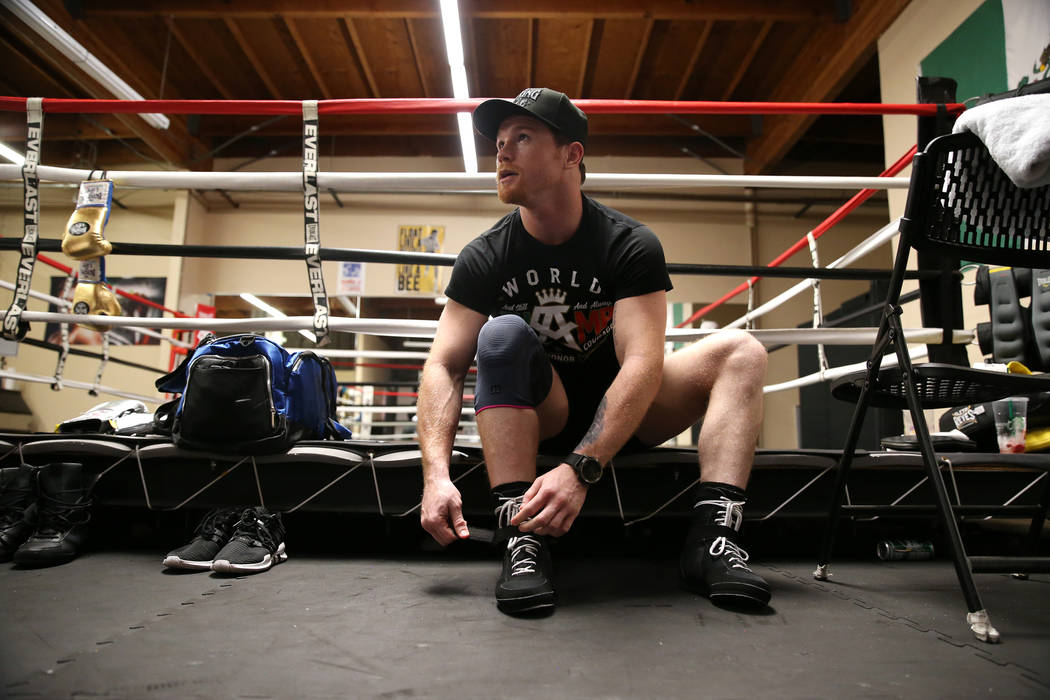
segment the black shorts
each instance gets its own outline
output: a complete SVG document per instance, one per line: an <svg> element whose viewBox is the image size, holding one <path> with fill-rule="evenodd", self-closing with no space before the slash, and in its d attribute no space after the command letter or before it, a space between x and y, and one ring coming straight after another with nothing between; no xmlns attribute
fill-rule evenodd
<svg viewBox="0 0 1050 700"><path fill-rule="evenodd" d="M569 415L565 426L558 434L540 441L538 453L548 455L567 455L575 449L592 424L598 406L605 393L606 387L592 387L588 389L566 387L569 403ZM618 454L626 454L644 451L653 448L632 435Z"/></svg>

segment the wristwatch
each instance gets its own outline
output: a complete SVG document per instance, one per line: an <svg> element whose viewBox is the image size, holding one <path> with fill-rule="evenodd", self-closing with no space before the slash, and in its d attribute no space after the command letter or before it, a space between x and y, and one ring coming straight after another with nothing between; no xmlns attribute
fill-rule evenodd
<svg viewBox="0 0 1050 700"><path fill-rule="evenodd" d="M589 486L598 482L602 476L603 470L603 466L600 461L592 457L576 453L571 453L565 460L575 471L580 481L585 485Z"/></svg>

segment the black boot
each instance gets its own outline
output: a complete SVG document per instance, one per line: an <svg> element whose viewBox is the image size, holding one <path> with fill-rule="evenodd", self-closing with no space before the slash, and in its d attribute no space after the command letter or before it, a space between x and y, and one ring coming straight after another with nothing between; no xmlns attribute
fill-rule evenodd
<svg viewBox="0 0 1050 700"><path fill-rule="evenodd" d="M680 569L683 580L688 587L708 597L718 605L759 607L767 605L771 595L769 585L748 566L748 554L738 545L739 533L743 518L742 507L745 501L744 492L735 486L703 482L697 492L697 501L694 506L692 524L680 557Z"/></svg>
<svg viewBox="0 0 1050 700"><path fill-rule="evenodd" d="M501 573L496 585L495 594L498 610L510 614L535 614L554 610L555 596L552 578L552 564L547 537L531 534L522 534L508 539L504 553ZM497 503L496 514L499 528L509 527L510 521L520 508L523 494L530 484L521 481L497 487L492 491Z"/></svg>
<svg viewBox="0 0 1050 700"><path fill-rule="evenodd" d="M35 528L37 508L37 468L24 464L20 466L0 469L0 562L10 561L15 551L28 538Z"/></svg>
<svg viewBox="0 0 1050 700"><path fill-rule="evenodd" d="M16 564L27 566L48 566L66 563L76 557L80 550L86 535L87 524L90 519L91 489L94 479L85 473L82 465L78 463L53 463L40 468L38 477L39 497L39 510L37 527L27 541L18 548L13 557Z"/></svg>

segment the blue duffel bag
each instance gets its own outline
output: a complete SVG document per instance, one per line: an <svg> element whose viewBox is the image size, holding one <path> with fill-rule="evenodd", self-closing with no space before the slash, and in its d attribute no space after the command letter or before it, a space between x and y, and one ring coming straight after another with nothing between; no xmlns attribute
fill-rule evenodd
<svg viewBox="0 0 1050 700"><path fill-rule="evenodd" d="M156 381L157 390L181 395L158 409L156 424L169 427L175 445L190 449L236 454L261 454L285 451L299 440L322 439L348 439L352 433L336 419L336 377L330 362L310 351L289 352L278 344L260 336L248 334L216 338L210 335L173 371Z"/></svg>

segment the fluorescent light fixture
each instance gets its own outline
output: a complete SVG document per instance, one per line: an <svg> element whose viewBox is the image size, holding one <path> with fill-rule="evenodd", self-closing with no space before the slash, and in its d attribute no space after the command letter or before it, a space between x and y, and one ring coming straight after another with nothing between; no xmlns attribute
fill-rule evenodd
<svg viewBox="0 0 1050 700"><path fill-rule="evenodd" d="M287 315L278 309L263 301L253 294L244 292L239 295L245 301L272 317L281 318L286 318ZM316 337L311 331L303 330L299 330L298 332L312 342L316 343Z"/></svg>
<svg viewBox="0 0 1050 700"><path fill-rule="evenodd" d="M0 143L0 156L20 166L24 164L25 160L24 156L5 144Z"/></svg>
<svg viewBox="0 0 1050 700"><path fill-rule="evenodd" d="M15 15L76 65L100 84L116 98L124 100L145 100L143 96L136 91L58 25L47 15L32 3L27 0L0 0L1 4ZM142 114L141 117L152 126L159 129L168 129L170 120L162 114Z"/></svg>
<svg viewBox="0 0 1050 700"><path fill-rule="evenodd" d="M469 92L465 68L458 5L458 0L440 0L441 16L447 56L455 99L469 99ZM474 132L470 113L461 112L457 114L457 119L465 172L473 174L478 172L477 158L474 139Z"/></svg>

